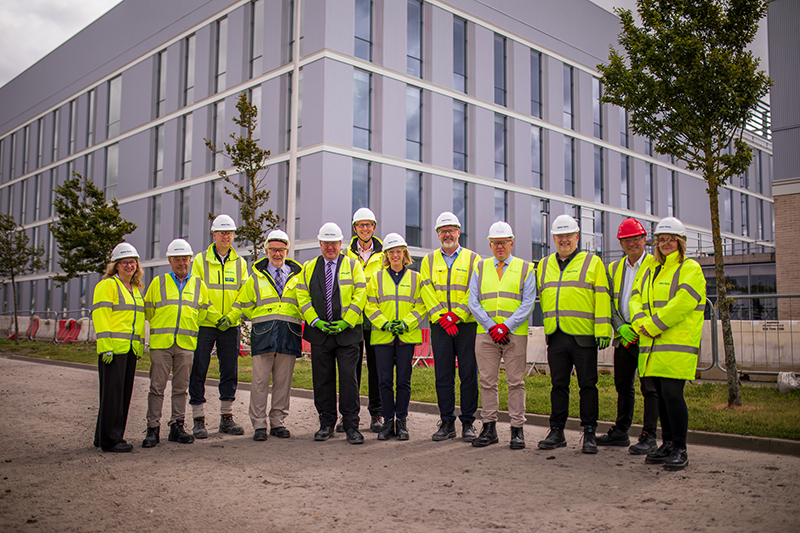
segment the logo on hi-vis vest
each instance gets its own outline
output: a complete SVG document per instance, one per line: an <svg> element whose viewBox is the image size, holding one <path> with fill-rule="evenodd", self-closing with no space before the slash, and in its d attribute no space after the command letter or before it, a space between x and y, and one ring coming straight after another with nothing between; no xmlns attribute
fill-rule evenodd
<svg viewBox="0 0 800 533"><path fill-rule="evenodd" d="M227 277L223 280L226 282L231 282L231 283L235 282L235 278L229 277L231 278Z"/></svg>

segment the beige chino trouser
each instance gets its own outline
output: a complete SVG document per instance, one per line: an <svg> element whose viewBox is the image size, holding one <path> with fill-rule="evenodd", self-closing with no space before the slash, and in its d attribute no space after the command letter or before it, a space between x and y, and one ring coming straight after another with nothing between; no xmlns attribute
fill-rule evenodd
<svg viewBox="0 0 800 533"><path fill-rule="evenodd" d="M176 343L169 348L151 350L150 355L151 364L150 369L150 388L148 396L147 427L159 427L162 411L165 387L172 371L171 411L170 424L178 420L184 420L188 395L188 387L193 359L193 351L180 348Z"/></svg>
<svg viewBox="0 0 800 533"><path fill-rule="evenodd" d="M526 407L524 378L526 361L527 335L509 335L509 344L503 346L494 342L488 333L481 333L476 336L476 360L479 372L479 383L481 391L481 419L483 423L494 422L498 420L499 399L498 384L501 359L505 362L506 377L508 385L508 410L512 427L523 427L526 420L525 411Z"/></svg>
<svg viewBox="0 0 800 533"><path fill-rule="evenodd" d="M273 352L268 354L253 355L251 392L250 396L249 417L254 429L267 429L267 403L270 390L270 377L272 380L272 399L269 414L269 428L284 427L284 420L288 415L293 372L296 360L295 355L283 354Z"/></svg>

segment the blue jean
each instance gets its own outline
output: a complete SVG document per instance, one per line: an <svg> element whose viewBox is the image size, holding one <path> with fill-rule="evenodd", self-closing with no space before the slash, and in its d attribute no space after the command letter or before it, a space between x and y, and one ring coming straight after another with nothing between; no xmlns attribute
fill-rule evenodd
<svg viewBox="0 0 800 533"><path fill-rule="evenodd" d="M400 344L396 337L392 344L384 345L374 345L380 395L381 412L384 419L396 418L407 418L410 400L412 364L414 349L414 344ZM396 370L396 398L395 400L394 388L395 368Z"/></svg>
<svg viewBox="0 0 800 533"><path fill-rule="evenodd" d="M220 401L234 401L238 381L239 327L231 328L223 332L213 327L199 327L197 348L194 353L193 362L189 383L190 405L199 405L205 403L205 382L210 362L211 351L216 343L220 372L219 389Z"/></svg>

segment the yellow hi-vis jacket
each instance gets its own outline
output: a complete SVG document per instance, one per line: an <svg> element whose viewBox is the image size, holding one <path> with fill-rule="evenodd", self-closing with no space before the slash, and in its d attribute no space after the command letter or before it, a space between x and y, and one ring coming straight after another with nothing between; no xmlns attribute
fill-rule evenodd
<svg viewBox="0 0 800 533"><path fill-rule="evenodd" d="M206 285L210 301L216 310L223 316L228 316L239 291L249 277L248 268L245 260L239 256L233 248L230 249L229 256L223 267L214 251L214 246L213 242L206 251L196 254L192 262L192 275L200 278ZM199 325L206 327L215 327L216 323L206 317ZM239 320L228 317L232 326L239 326Z"/></svg>
<svg viewBox="0 0 800 533"><path fill-rule="evenodd" d="M364 272L367 284L368 284L374 275L382 270L383 252L383 244L381 240L374 236L372 237L373 247L373 252L367 262L364 262L361 256L358 252L358 237L354 236L351 240L350 244L345 251L346 256L359 262Z"/></svg>
<svg viewBox="0 0 800 533"><path fill-rule="evenodd" d="M612 329L610 315L610 299L607 274L602 262L597 256L582 252L576 254L562 272L559 265L556 252L542 259L537 268L537 283L541 307L543 312L545 333L550 336L558 329L567 334L596 337L612 337Z"/></svg>
<svg viewBox="0 0 800 533"><path fill-rule="evenodd" d="M612 326L615 332L614 341L615 347L621 341L621 337L618 333L619 327L625 324L625 320L621 312L620 299L622 295L622 285L624 281L626 273L629 267L626 255L622 258L607 265L607 271L612 302ZM642 275L649 265L655 261L653 256L645 252L638 270L634 279L631 291L638 286ZM629 306L629 312L632 324L634 318Z"/></svg>
<svg viewBox="0 0 800 533"><path fill-rule="evenodd" d="M301 265L292 259L287 258L286 262L291 267L291 273L284 284L283 293L279 295L272 277L258 268L253 268L253 274L247 281L240 291L232 310L231 315L237 319L243 314L249 318L254 324L274 320L280 320L300 325L302 321L302 316L297 302L296 291Z"/></svg>
<svg viewBox="0 0 800 533"><path fill-rule="evenodd" d="M167 273L152 280L145 296L145 316L150 324L150 349L167 349L176 344L181 348L194 351L197 346L197 337L200 323L207 318L215 323L221 316L211 304L206 286L200 278L192 276L188 279L182 291L179 292L176 283L171 274Z"/></svg>
<svg viewBox="0 0 800 533"><path fill-rule="evenodd" d="M362 268L358 262L348 257L344 256L339 268L338 285L340 300L341 319L352 327L363 323L363 311L366 300L366 281ZM296 291L297 302L304 319L309 327L318 319L327 320L327 317L319 317L312 303L312 298L309 287L317 262L325 260L319 256L304 263L303 269L297 282Z"/></svg>
<svg viewBox="0 0 800 533"><path fill-rule="evenodd" d="M679 250L667 256L663 266L654 261L642 275L639 286L634 288L629 308L634 321L633 325L636 330L642 325L650 335L660 337L653 339L640 334L639 341L639 374L644 377L660 377L693 380L695 376L703 325L706 296L706 285L701 266L691 258L679 263Z"/></svg>
<svg viewBox="0 0 800 533"><path fill-rule="evenodd" d="M442 256L441 248L426 255L423 259L420 270L422 296L432 323L437 321L450 310L464 322L476 322L469 309L469 283L474 271L481 259L477 253L463 247L450 269Z"/></svg>
<svg viewBox="0 0 800 533"><path fill-rule="evenodd" d="M408 344L422 344L422 332L418 327L427 311L420 291L420 274L407 268L399 284L396 284L387 268L372 277L367 288L367 298L365 314L374 326L371 332L371 345L388 344L394 342L394 335L389 331L380 330L388 322L399 319L408 326L408 330L399 336L400 342Z"/></svg>
<svg viewBox="0 0 800 533"><path fill-rule="evenodd" d="M144 303L141 293L137 287L132 286L132 294L116 276L106 278L96 285L93 296L93 306L92 317L97 339L97 350L98 354L109 352L116 354L125 354L132 350L136 356L142 356L145 331L145 322Z"/></svg>
<svg viewBox="0 0 800 533"><path fill-rule="evenodd" d="M523 296L523 287L527 278L534 269L534 265L515 256L504 270L502 279L499 280L493 257L482 261L477 265L476 274L481 292L477 297L481 305L491 319L497 324L501 324L511 317L516 309L521 305ZM510 334L528 336L528 320L526 320ZM479 323L477 329L477 333L485 333L483 326Z"/></svg>

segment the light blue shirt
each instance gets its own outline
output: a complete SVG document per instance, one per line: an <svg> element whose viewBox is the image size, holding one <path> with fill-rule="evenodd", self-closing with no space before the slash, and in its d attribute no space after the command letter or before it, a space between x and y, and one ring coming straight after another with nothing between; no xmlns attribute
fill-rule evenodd
<svg viewBox="0 0 800 533"><path fill-rule="evenodd" d="M189 272L183 280L179 280L173 270L169 273L174 280L179 291L181 294L183 290L191 277L191 275Z"/></svg>
<svg viewBox="0 0 800 533"><path fill-rule="evenodd" d="M532 311L536 296L535 271L531 271L526 278L522 290L522 301L520 305L509 318L503 324L512 332L528 319ZM480 288L478 277L477 275L473 275L470 281L469 307L471 312L479 324L487 331L497 323L490 317L481 305L479 300ZM506 269L514 258L512 254L503 261L506 265ZM494 263L495 269L500 261L494 256Z"/></svg>
<svg viewBox="0 0 800 533"><path fill-rule="evenodd" d="M267 271L274 281L279 270L283 274L282 279L285 287L285 285L290 274L291 270L285 262L280 268L277 268L270 262L267 267Z"/></svg>
<svg viewBox="0 0 800 533"><path fill-rule="evenodd" d="M446 254L443 249L439 249L444 260L447 265L448 269L452 268L452 266L463 248L459 245L453 254L451 255Z"/></svg>

